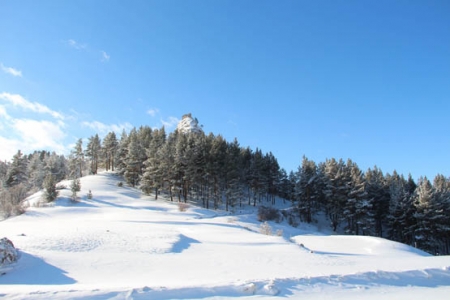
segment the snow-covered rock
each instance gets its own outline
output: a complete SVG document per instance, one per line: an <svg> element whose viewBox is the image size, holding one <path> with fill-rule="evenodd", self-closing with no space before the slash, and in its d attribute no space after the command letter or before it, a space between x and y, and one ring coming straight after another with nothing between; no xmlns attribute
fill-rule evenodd
<svg viewBox="0 0 450 300"><path fill-rule="evenodd" d="M181 133L189 133L193 132L195 133L199 133L203 132L202 128L198 125L198 121L197 118L193 118L190 112L187 114L183 115L182 120L178 123L177 128L177 130Z"/></svg>
<svg viewBox="0 0 450 300"><path fill-rule="evenodd" d="M1 239L0 240L0 267L8 265L17 261L18 259L18 252L11 241L7 238L5 237Z"/></svg>

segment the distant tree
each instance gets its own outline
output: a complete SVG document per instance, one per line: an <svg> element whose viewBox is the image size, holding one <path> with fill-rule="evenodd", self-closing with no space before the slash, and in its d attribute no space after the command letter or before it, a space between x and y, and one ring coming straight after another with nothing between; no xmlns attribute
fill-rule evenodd
<svg viewBox="0 0 450 300"><path fill-rule="evenodd" d="M13 157L12 162L9 168L8 167L8 172L6 176L6 184L9 188L10 187L17 185L21 183L26 183L28 179L27 176L27 166L28 162L26 157L24 156L20 150L18 150L18 151Z"/></svg>
<svg viewBox="0 0 450 300"><path fill-rule="evenodd" d="M73 171L72 177L74 178L78 178L82 177L82 173L84 166L84 154L82 146L82 139L80 138L76 143L75 147L72 151L73 164L74 164L71 168L72 173Z"/></svg>
<svg viewBox="0 0 450 300"><path fill-rule="evenodd" d="M344 209L344 217L347 221L346 231L351 234L372 235L374 224L372 201L368 196L365 177L363 172L359 168L356 163L355 163L348 159L347 166L350 170L351 180L350 186L351 186Z"/></svg>
<svg viewBox="0 0 450 300"><path fill-rule="evenodd" d="M115 164L116 168L119 172L119 173L123 175L126 169L126 162L128 151L129 138L127 132L123 129L121 136L117 149L115 157Z"/></svg>
<svg viewBox="0 0 450 300"><path fill-rule="evenodd" d="M78 193L81 189L81 185L80 180L79 178L76 178L71 181L71 186L70 186L72 193L72 199L75 200L77 199L77 191Z"/></svg>
<svg viewBox="0 0 450 300"><path fill-rule="evenodd" d="M372 169L369 169L365 174L367 187L366 188L367 193L368 197L372 204L372 210L374 221L374 235L381 237L383 236L383 225L387 222L387 218L389 211L389 202L390 198L389 193L389 187L386 182L385 178L382 171L376 166Z"/></svg>
<svg viewBox="0 0 450 300"><path fill-rule="evenodd" d="M41 152L35 152L31 157L28 164L28 182L29 184L32 188L41 189L46 174L45 173L45 167L42 156L41 157Z"/></svg>
<svg viewBox="0 0 450 300"><path fill-rule="evenodd" d="M105 161L105 167L106 171L110 170L114 171L115 164L115 160L116 152L118 147L118 143L115 132L109 132L105 137L103 140L103 145L102 147L104 154L103 156Z"/></svg>
<svg viewBox="0 0 450 300"><path fill-rule="evenodd" d="M137 131L134 128L130 133L128 147L126 156L125 161L125 169L124 176L127 183L134 187L138 185L140 179L141 171L141 152L144 151L141 147L141 145L138 139Z"/></svg>
<svg viewBox="0 0 450 300"><path fill-rule="evenodd" d="M90 158L90 173L93 174L97 174L99 161L100 160L101 150L101 141L97 133L96 135L90 137L87 144L85 152L85 156L89 158Z"/></svg>
<svg viewBox="0 0 450 300"><path fill-rule="evenodd" d="M47 154L44 159L44 163L45 167L44 167L46 174L51 174L53 175L56 182L58 182L66 178L68 172L67 167L67 163L65 158L64 155L59 155L54 152L53 152L49 155Z"/></svg>
<svg viewBox="0 0 450 300"><path fill-rule="evenodd" d="M57 197L59 193L56 189L56 184L55 177L51 174L50 174L46 176L43 184L44 190L43 199L48 202L53 202Z"/></svg>
<svg viewBox="0 0 450 300"><path fill-rule="evenodd" d="M302 164L298 171L297 176L298 180L295 186L295 194L297 202L297 206L301 219L308 223L312 222L313 215L317 212L318 207L317 202L318 197L317 196L318 191L315 186L315 182L317 179L317 167L314 161L308 160L304 155L303 157Z"/></svg>

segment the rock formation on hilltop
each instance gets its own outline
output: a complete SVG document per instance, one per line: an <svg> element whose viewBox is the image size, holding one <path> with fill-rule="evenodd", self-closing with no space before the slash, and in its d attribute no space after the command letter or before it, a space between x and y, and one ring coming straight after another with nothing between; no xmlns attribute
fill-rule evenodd
<svg viewBox="0 0 450 300"><path fill-rule="evenodd" d="M178 123L177 128L177 130L181 133L192 133L190 132L198 133L202 133L203 131L201 127L198 123L198 122L197 118L193 118L191 113L189 113L182 116L182 120Z"/></svg>

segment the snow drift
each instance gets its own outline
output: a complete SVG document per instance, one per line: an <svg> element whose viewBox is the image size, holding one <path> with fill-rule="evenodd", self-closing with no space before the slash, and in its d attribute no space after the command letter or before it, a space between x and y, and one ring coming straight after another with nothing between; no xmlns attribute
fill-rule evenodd
<svg viewBox="0 0 450 300"><path fill-rule="evenodd" d="M396 299L401 298L416 299L427 298L444 299L450 291L450 256L435 257L402 244L372 237L332 235L328 232L320 232L314 226L301 224L297 229L282 223L268 222L274 232L282 232L281 236L260 234L259 225L255 214L229 215L223 212L191 207L184 212L179 211L178 206L163 197L156 201L133 188L116 186L121 179L110 172L81 178L80 202L70 201L71 191L63 190L53 207L32 207L23 215L0 222L0 235L9 237L19 250L21 257L0 279L0 295L13 299L174 299L243 298L274 299L278 298L325 299ZM93 199L87 199L88 190L92 191ZM36 196L29 198L30 202L36 201Z"/></svg>

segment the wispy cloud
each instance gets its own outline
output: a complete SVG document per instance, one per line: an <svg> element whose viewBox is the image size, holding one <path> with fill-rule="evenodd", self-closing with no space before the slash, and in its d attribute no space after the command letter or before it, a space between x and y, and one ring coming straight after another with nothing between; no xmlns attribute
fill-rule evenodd
<svg viewBox="0 0 450 300"><path fill-rule="evenodd" d="M127 123L117 124L105 124L101 122L97 121L88 122L86 121L81 123L83 127L87 127L92 129L101 135L104 135L108 133L114 131L112 132L120 133L125 129L126 131L130 131L133 127L130 123L126 122Z"/></svg>
<svg viewBox="0 0 450 300"><path fill-rule="evenodd" d="M61 142L64 138L65 134L61 128L65 125L61 122L42 121L27 119L18 119L13 121L14 127L20 135L22 140L31 145L31 149L53 149L59 152L64 152L64 147Z"/></svg>
<svg viewBox="0 0 450 300"><path fill-rule="evenodd" d="M87 44L83 44L76 41L72 39L70 39L65 42L71 47L78 50L87 50L88 46Z"/></svg>
<svg viewBox="0 0 450 300"><path fill-rule="evenodd" d="M102 50L101 52L100 50L102 58L101 59L102 62L108 62L110 59L110 54L109 56L106 52Z"/></svg>
<svg viewBox="0 0 450 300"><path fill-rule="evenodd" d="M161 119L161 122L166 129L169 129L174 127L178 124L180 120L178 118L174 117L169 117L165 120Z"/></svg>
<svg viewBox="0 0 450 300"><path fill-rule="evenodd" d="M153 117L155 117L158 112L159 114L159 110L157 109L149 109L148 111L147 109L147 114Z"/></svg>
<svg viewBox="0 0 450 300"><path fill-rule="evenodd" d="M21 108L26 110L30 110L34 112L48 114L57 119L64 119L63 115L53 110L42 104L35 102L30 102L20 95L16 94L2 93L0 95L0 99L5 101L13 105Z"/></svg>
<svg viewBox="0 0 450 300"><path fill-rule="evenodd" d="M1 67L2 71L13 76L18 77L22 77L22 73L21 71L11 67L7 67L2 64L0 64L0 69Z"/></svg>
<svg viewBox="0 0 450 300"><path fill-rule="evenodd" d="M63 141L66 135L63 130L64 124L62 121L57 121L53 122L44 120L20 119L15 119L10 116L2 123L0 123L0 144L2 145L0 148L0 159L5 160L9 160L19 149L24 153L30 153L36 150L47 150L54 151L58 153L65 153L67 149L64 145ZM7 115L5 111L3 112Z"/></svg>

